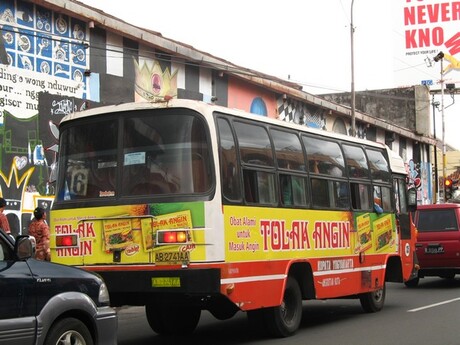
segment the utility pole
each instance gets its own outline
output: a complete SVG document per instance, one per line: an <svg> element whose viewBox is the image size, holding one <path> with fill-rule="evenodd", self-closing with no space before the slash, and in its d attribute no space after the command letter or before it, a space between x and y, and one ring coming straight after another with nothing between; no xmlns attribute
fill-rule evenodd
<svg viewBox="0 0 460 345"><path fill-rule="evenodd" d="M351 16L350 31L351 53L351 128L352 126L351 134L354 138L356 135L356 129L355 106L355 96L354 73L354 35L353 14L353 10L354 0L352 0L351 3Z"/></svg>
<svg viewBox="0 0 460 345"><path fill-rule="evenodd" d="M444 88L443 67L443 62L444 54L441 50L434 58L435 63L436 62L440 61L440 69L441 101L441 106L442 128L442 157L443 163L442 161L443 173L443 202L446 203L446 189L445 182L447 177L446 160L446 154L445 131L445 120L444 97Z"/></svg>
<svg viewBox="0 0 460 345"><path fill-rule="evenodd" d="M435 183L434 185L435 189L435 203L438 203L439 199L439 181L438 172L437 151L437 147L436 126L436 122L435 111L438 106L439 106L439 102L435 102L434 99L434 94L432 97L433 127L433 133L435 141L434 147L434 151L435 179L434 177Z"/></svg>
<svg viewBox="0 0 460 345"><path fill-rule="evenodd" d="M445 117L444 96L444 86L445 82L443 76L443 60L441 60L441 78L440 82L441 86L441 107L442 129L442 155L443 163L442 161L443 171L443 180L444 200L444 204L447 200L446 195L446 184L445 182L447 178L446 150L445 133Z"/></svg>

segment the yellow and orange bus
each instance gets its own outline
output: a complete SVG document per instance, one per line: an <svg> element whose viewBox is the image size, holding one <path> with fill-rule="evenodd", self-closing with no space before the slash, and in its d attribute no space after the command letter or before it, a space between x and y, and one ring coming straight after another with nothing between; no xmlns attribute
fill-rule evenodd
<svg viewBox="0 0 460 345"><path fill-rule="evenodd" d="M384 145L250 114L197 101L170 100L163 102L123 104L92 109L66 116L60 124L59 165L55 199L50 217L52 261L98 272L106 281L113 305L145 306L147 319L152 329L159 334L186 334L194 331L203 310L209 310L217 319L226 319L243 310L253 324L279 337L289 336L297 330L301 321L303 300L357 297L366 312L380 311L385 303L385 282L406 282L414 273L415 230L410 219L409 202L415 200L406 188L406 170L402 160Z"/></svg>

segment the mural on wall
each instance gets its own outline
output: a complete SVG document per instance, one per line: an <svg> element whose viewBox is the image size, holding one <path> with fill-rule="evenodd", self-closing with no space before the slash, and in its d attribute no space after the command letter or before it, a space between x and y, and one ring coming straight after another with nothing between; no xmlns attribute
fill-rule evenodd
<svg viewBox="0 0 460 345"><path fill-rule="evenodd" d="M172 98L177 98L177 70L171 75L168 67L163 71L158 61L154 60L149 61L145 60L140 64L134 59L135 71L135 102L146 101L163 100L166 95Z"/></svg>
<svg viewBox="0 0 460 345"><path fill-rule="evenodd" d="M84 22L60 14L28 2L9 0L0 0L0 27L1 31L0 54L0 195L7 200L7 214L13 234L26 231L33 209L38 205L50 207L53 197L53 191L50 183L52 166L56 159L57 125L62 117L59 111L50 111L52 102L60 102L63 97L74 100L86 98L86 80L85 73L89 64L87 54L87 28ZM58 103L54 103L57 107L61 106L61 114L67 113L74 109ZM48 111L40 110L44 102L49 102ZM48 95L44 99L40 95Z"/></svg>
<svg viewBox="0 0 460 345"><path fill-rule="evenodd" d="M243 81L236 78L228 78L228 100L227 107L239 109L254 114L271 118L277 118L276 94L272 91L264 89L255 85L251 85Z"/></svg>
<svg viewBox="0 0 460 345"><path fill-rule="evenodd" d="M262 97L255 97L251 103L250 112L251 113L263 116L267 116L268 114L267 107Z"/></svg>
<svg viewBox="0 0 460 345"><path fill-rule="evenodd" d="M363 139L367 139L367 128L368 128L366 124L360 123L356 123L356 137ZM351 135L351 126L349 130L349 135Z"/></svg>
<svg viewBox="0 0 460 345"><path fill-rule="evenodd" d="M417 200L419 204L430 204L432 201L432 186L431 182L432 168L429 162L416 163L411 159L408 164L406 168L408 172L408 189L414 188L417 192Z"/></svg>
<svg viewBox="0 0 460 345"><path fill-rule="evenodd" d="M281 120L289 122L293 122L298 124L305 125L312 128L316 128L326 130L326 118L323 111L318 108L313 107L292 99L287 99L282 96L277 99L278 117Z"/></svg>

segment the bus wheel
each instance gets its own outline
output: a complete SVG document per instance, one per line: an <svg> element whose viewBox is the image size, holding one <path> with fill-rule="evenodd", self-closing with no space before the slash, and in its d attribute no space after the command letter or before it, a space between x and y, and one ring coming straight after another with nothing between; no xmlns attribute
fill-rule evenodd
<svg viewBox="0 0 460 345"><path fill-rule="evenodd" d="M147 304L145 308L147 320L152 330L158 334L163 335L187 335L193 333L197 326L201 315L201 309L194 307L186 307L157 304Z"/></svg>
<svg viewBox="0 0 460 345"><path fill-rule="evenodd" d="M300 324L302 316L302 300L300 288L298 282L292 277L288 277L281 306L263 309L264 316L267 328L272 335L278 337L285 337L293 335L297 330Z"/></svg>
<svg viewBox="0 0 460 345"><path fill-rule="evenodd" d="M385 283L382 288L371 292L365 293L359 295L360 302L362 307L365 312L371 313L380 311L383 308L385 299Z"/></svg>

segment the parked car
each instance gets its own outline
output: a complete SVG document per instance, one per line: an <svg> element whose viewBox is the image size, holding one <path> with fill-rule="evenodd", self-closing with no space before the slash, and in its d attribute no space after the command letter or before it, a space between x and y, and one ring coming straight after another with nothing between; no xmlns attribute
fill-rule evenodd
<svg viewBox="0 0 460 345"><path fill-rule="evenodd" d="M415 224L418 230L418 234L416 246L416 252L420 267L417 278L416 278L405 283L408 287L416 286L421 278L428 276L437 276L445 278L453 279L456 274L460 274L460 229L459 225L460 217L460 204L452 203L446 203L444 204L422 205L417 207L415 214Z"/></svg>
<svg viewBox="0 0 460 345"><path fill-rule="evenodd" d="M109 306L109 295L105 284L100 277L92 273L76 268L33 259L34 245L33 238L26 236L19 236L14 240L0 228L0 344L23 345L42 344L46 345L67 344L94 345L112 345L117 343L117 329L118 321L116 311Z"/></svg>

